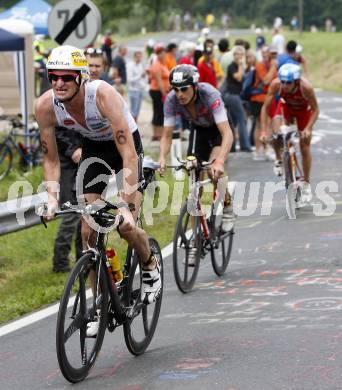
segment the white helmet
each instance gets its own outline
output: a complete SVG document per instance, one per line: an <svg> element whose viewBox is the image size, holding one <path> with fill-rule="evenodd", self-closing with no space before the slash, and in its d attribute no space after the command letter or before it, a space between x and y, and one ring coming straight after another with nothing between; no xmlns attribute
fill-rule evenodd
<svg viewBox="0 0 342 390"><path fill-rule="evenodd" d="M83 51L75 47L67 45L63 45L53 49L47 61L46 68L48 70L74 70L79 72L81 76L81 80L77 84L81 85L87 80L89 79L89 70L88 63Z"/></svg>

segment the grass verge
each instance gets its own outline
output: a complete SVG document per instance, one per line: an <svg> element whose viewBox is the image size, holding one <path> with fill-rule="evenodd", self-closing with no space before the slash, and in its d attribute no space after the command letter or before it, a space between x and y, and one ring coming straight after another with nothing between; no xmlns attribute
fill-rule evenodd
<svg viewBox="0 0 342 390"><path fill-rule="evenodd" d="M285 41L293 40L302 45L304 49L302 55L307 59L309 70L309 78L312 84L317 88L338 92L342 92L342 53L341 49L342 32L331 33L323 32L315 32L317 33L305 32L302 33L290 31L284 31ZM255 34L243 37L251 43L252 47L255 47ZM265 35L267 43L270 43L272 38L270 34Z"/></svg>
<svg viewBox="0 0 342 390"><path fill-rule="evenodd" d="M58 274L52 273L52 257L54 241L59 222L54 221L48 224L47 231L42 225L8 235L0 237L1 252L0 257L0 324L7 322L41 307L59 300L68 274ZM158 239L160 246L164 246L172 240L173 232L177 217L176 215L170 215L170 205L174 182L171 172L167 172L165 178L160 179L164 184L159 193L165 196L164 202L167 206L164 212L153 214L153 224L149 225L145 223L143 217L144 229L151 235ZM118 250L121 261L125 258L126 245L124 240L119 240L117 233L110 233L109 238L109 243L114 245ZM178 205L182 200L182 195L179 190L175 192L178 199ZM154 205L162 198L155 196ZM165 188L169 188L167 195ZM147 207L144 212L147 213ZM145 204L149 201L146 199Z"/></svg>

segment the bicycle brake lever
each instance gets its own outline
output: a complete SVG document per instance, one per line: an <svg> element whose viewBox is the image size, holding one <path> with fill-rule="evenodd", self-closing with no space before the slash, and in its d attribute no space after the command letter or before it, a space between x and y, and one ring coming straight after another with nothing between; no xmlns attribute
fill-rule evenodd
<svg viewBox="0 0 342 390"><path fill-rule="evenodd" d="M41 223L43 224L46 229L47 229L47 225L45 221L43 216L40 216Z"/></svg>

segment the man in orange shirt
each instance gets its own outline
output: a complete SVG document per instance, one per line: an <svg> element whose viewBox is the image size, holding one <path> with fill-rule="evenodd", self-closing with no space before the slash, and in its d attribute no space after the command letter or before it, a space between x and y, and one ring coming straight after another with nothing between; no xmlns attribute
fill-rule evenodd
<svg viewBox="0 0 342 390"><path fill-rule="evenodd" d="M262 57L262 61L258 62L255 67L255 79L254 88L260 88L263 93L252 95L250 101L250 107L251 113L256 119L255 142L256 150L254 160L265 160L265 155L264 144L261 143L260 138L261 125L260 124L260 116L262 107L265 100L270 83L277 77L277 50L273 47L264 46L261 51Z"/></svg>
<svg viewBox="0 0 342 390"><path fill-rule="evenodd" d="M153 119L152 117L153 132L152 141L159 141L161 138L163 127L164 118L163 109L163 103L168 92L170 88L169 83L169 71L165 64L165 58L166 52L164 46L160 44L156 44L154 47L154 53L156 56L155 60L149 69L150 83L150 88L149 92L152 100L153 108Z"/></svg>
<svg viewBox="0 0 342 390"><path fill-rule="evenodd" d="M169 71L170 71L177 65L176 54L177 50L177 46L175 43L171 43L167 45L165 58L164 61L165 64Z"/></svg>

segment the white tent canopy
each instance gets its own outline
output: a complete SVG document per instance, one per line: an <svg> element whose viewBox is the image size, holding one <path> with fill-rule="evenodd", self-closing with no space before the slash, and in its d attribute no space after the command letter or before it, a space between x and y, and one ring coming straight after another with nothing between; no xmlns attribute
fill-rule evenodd
<svg viewBox="0 0 342 390"><path fill-rule="evenodd" d="M33 113L34 74L33 63L32 42L33 26L29 23L25 21L18 21L15 23L9 20L0 20L0 28L12 34L7 36L7 44L6 41L6 34L3 34L2 44L0 43L0 87L2 91L0 98L0 107L2 107L5 114L11 114L21 112L23 117L23 121L25 125L25 131L28 127L28 116ZM13 40L15 36L24 40L24 44L19 46L13 45L8 45L8 38L12 36ZM12 55L6 52L12 52ZM19 42L20 40L12 41Z"/></svg>

